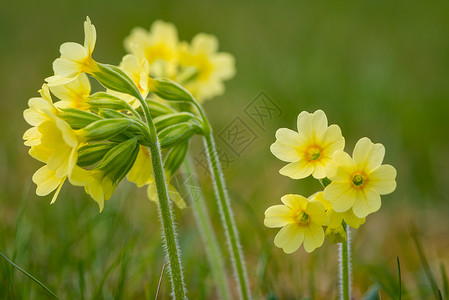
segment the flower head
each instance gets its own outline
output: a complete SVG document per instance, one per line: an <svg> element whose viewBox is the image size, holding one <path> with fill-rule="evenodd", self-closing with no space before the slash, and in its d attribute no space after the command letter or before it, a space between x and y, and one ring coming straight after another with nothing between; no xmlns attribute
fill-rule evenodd
<svg viewBox="0 0 449 300"><path fill-rule="evenodd" d="M139 27L133 29L130 35L125 39L124 44L125 48L128 52L138 56L139 56L141 52L149 63L152 76L159 77L167 77L171 78L177 73L177 61L178 37L176 28L173 24L158 20L152 24L150 31L144 29Z"/></svg>
<svg viewBox="0 0 449 300"><path fill-rule="evenodd" d="M190 45L184 41L180 46L179 55L179 64L182 70L176 79L176 81L184 86L201 102L224 93L224 86L223 81L230 79L235 75L235 61L233 56L228 53L218 52L218 41L215 36L201 33L194 37Z"/></svg>
<svg viewBox="0 0 449 300"><path fill-rule="evenodd" d="M354 149L352 158L345 152L340 150L335 152L333 156L332 161L326 168L326 175L332 182L325 189L323 194L324 198L331 202L333 209L337 212L341 213L349 211L351 209L356 217L363 218L369 214L377 211L381 205L381 200L380 195L388 194L394 191L396 187L396 171L394 167L390 165L381 165L385 154L385 147L381 144L374 144L367 138L362 138L357 143Z"/></svg>
<svg viewBox="0 0 449 300"><path fill-rule="evenodd" d="M76 78L82 73L91 73L98 69L95 62L92 58L92 53L94 49L96 40L96 31L88 16L84 24L85 38L84 45L72 42L68 42L61 45L60 50L61 57L56 59L53 63L53 68L55 75L47 78L46 80L50 86L68 83Z"/></svg>
<svg viewBox="0 0 449 300"><path fill-rule="evenodd" d="M325 212L324 206L319 201L311 201L302 196L290 194L282 197L281 200L285 205L277 205L269 207L265 212L265 218L264 223L266 227L274 228L283 227L276 236L274 242L276 246L283 249L286 254L292 253L298 249L303 243L305 250L309 253L323 244L324 240L324 233L323 226L328 225L329 219Z"/></svg>
<svg viewBox="0 0 449 300"><path fill-rule="evenodd" d="M322 110L317 110L312 114L304 111L299 114L297 122L298 132L285 128L277 129L276 136L276 142L271 145L270 150L276 157L283 161L289 162L289 164L283 167L279 172L283 175L288 176L294 179L302 179L312 174L314 178L320 179L326 177L325 168L331 160L332 156L335 151L343 149L345 142L338 125L328 125L326 116Z"/></svg>

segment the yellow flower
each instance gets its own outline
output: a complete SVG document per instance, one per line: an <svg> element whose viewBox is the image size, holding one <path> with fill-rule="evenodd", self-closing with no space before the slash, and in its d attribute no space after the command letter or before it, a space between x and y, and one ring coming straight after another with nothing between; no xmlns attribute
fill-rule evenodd
<svg viewBox="0 0 449 300"><path fill-rule="evenodd" d="M358 229L361 225L365 223L366 218L359 218L355 216L352 209L344 212L337 212L333 209L330 201L326 200L323 196L323 192L318 192L310 197L310 200L315 201L322 203L330 220L328 226L329 228L336 229L341 226L343 221L348 225L353 228Z"/></svg>
<svg viewBox="0 0 449 300"><path fill-rule="evenodd" d="M277 129L276 136L276 142L271 145L270 150L276 157L283 161L291 162L280 170L280 174L296 179L302 179L312 174L314 178L320 179L326 177L325 168L331 160L334 152L343 149L345 142L338 125L329 125L325 113L321 110L317 110L312 114L304 111L299 114L297 122L298 132L285 128Z"/></svg>
<svg viewBox="0 0 449 300"><path fill-rule="evenodd" d="M132 54L125 55L122 60L119 67L126 73L135 84L138 88L141 94L144 99L148 96L149 92L149 83L150 79L149 74L150 70L150 66L147 60L143 55L139 49L135 50L136 55ZM108 91L108 92L121 98L131 104L135 108L140 107L140 102L134 97L128 94L112 91Z"/></svg>
<svg viewBox="0 0 449 300"><path fill-rule="evenodd" d="M140 149L134 164L128 174L127 178L130 182L134 182L139 187L146 185L148 185L147 192L148 199L154 202L158 203L158 198L155 179L154 176L151 158L151 156L147 148L143 146L140 146ZM174 186L169 183L167 177L167 186L169 198L180 208L185 208L186 204L185 202Z"/></svg>
<svg viewBox="0 0 449 300"><path fill-rule="evenodd" d="M26 131L23 137L25 141L25 145L30 146L29 154L34 158L46 164L35 173L32 180L37 184L37 195L43 196L48 194L57 189L51 203L55 201L62 186L65 180L71 173L76 163L78 156L77 151L82 139L65 121L57 117L57 110L49 100L42 98L32 98L29 102L30 108L24 111L24 117L29 124L34 126ZM45 98L49 97L48 91L44 85L41 93Z"/></svg>
<svg viewBox="0 0 449 300"><path fill-rule="evenodd" d="M75 79L82 73L92 73L98 69L96 63L92 58L92 53L94 49L96 40L96 31L88 16L84 24L85 37L84 46L77 43L69 42L62 44L60 48L61 57L56 59L53 63L53 68L55 75L47 78L46 80L50 86L58 85L67 83Z"/></svg>
<svg viewBox="0 0 449 300"><path fill-rule="evenodd" d="M345 151L336 151L333 156L332 162L326 167L326 175L333 182L325 188L323 195L325 199L329 200L332 204L333 209L337 212L346 212L352 208L355 216L359 218L364 218L369 214L377 211L381 205L381 200L380 195L388 194L394 191L396 187L395 176L396 178L396 171L394 167L390 165L381 165L385 154L385 147L381 144L374 144L367 138L362 138L357 143L354 149L352 159Z"/></svg>
<svg viewBox="0 0 449 300"><path fill-rule="evenodd" d="M137 55L141 52L149 63L151 68L151 75L155 77L167 77L172 78L177 73L177 61L178 37L176 28L173 24L158 20L153 23L149 32L142 28L138 27L133 29L130 35L125 39L124 44L126 50L130 53Z"/></svg>
<svg viewBox="0 0 449 300"><path fill-rule="evenodd" d="M180 45L179 56L179 62L180 66L183 70L175 80L176 81L187 88L196 98L200 102L223 94L225 91L223 81L230 79L235 75L235 59L231 54L222 52L218 53L218 41L216 36L200 33L193 38L191 45L184 42Z"/></svg>
<svg viewBox="0 0 449 300"><path fill-rule="evenodd" d="M77 78L65 84L58 85L50 87L51 92L58 98L62 101L55 102L55 106L59 108L75 108L83 110L87 110L89 107L88 101L91 90L90 82L86 74L81 74Z"/></svg>
<svg viewBox="0 0 449 300"><path fill-rule="evenodd" d="M328 225L329 219L325 212L324 206L319 201L311 201L302 196L290 194L282 197L281 200L285 205L277 205L269 207L265 212L265 218L264 223L266 227L274 228L283 227L276 236L274 242L277 247L282 248L285 253L289 254L295 252L304 242L304 249L309 253L322 245L324 241L324 233L323 226Z"/></svg>
<svg viewBox="0 0 449 300"><path fill-rule="evenodd" d="M86 170L76 165L69 177L70 183L75 186L84 186L86 193L90 195L99 205L100 213L104 207L104 201L109 200L115 190L116 186L110 178L103 171L97 170Z"/></svg>

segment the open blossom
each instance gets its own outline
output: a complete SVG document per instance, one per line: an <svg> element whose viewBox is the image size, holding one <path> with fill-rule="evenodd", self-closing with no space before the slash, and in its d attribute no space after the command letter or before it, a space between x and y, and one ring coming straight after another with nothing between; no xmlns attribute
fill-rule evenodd
<svg viewBox="0 0 449 300"><path fill-rule="evenodd" d="M352 159L345 151L336 151L331 162L326 169L326 175L332 182L325 189L323 194L324 198L331 202L334 210L341 213L345 212L351 209L356 217L363 218L369 214L377 211L381 205L381 200L380 195L388 194L394 191L396 187L395 176L396 178L396 171L394 167L390 165L381 165L385 154L385 147L381 144L374 144L367 138L362 138L357 143L354 149Z"/></svg>
<svg viewBox="0 0 449 300"><path fill-rule="evenodd" d="M290 162L280 170L280 174L296 179L301 179L307 177L312 174L313 177L319 179L326 177L325 168L331 160L333 153L344 148L345 142L338 125L329 125L325 113L321 110L317 110L312 114L304 111L299 114L297 121L298 132L285 128L277 129L276 136L276 142L271 145L270 150L279 160Z"/></svg>
<svg viewBox="0 0 449 300"><path fill-rule="evenodd" d="M54 103L55 106L59 108L75 108L83 110L87 110L89 107L88 103L91 90L90 82L86 74L81 74L77 78L65 84L58 85L50 87L51 92L58 98L61 100Z"/></svg>
<svg viewBox="0 0 449 300"><path fill-rule="evenodd" d="M325 212L324 206L319 201L310 201L303 196L290 194L282 197L281 200L285 205L277 205L269 207L265 212L265 218L264 222L265 226L272 228L283 227L276 236L274 242L277 247L282 248L284 252L288 254L295 252L303 243L305 250L309 253L322 245L324 241L324 231L323 226L328 225L329 219Z"/></svg>
<svg viewBox="0 0 449 300"><path fill-rule="evenodd" d="M164 77L173 78L177 72L178 38L176 27L173 24L158 20L152 24L150 31L144 29L139 27L133 29L130 35L125 39L124 44L125 48L128 52L138 56L139 56L141 52L149 63L152 77Z"/></svg>
<svg viewBox="0 0 449 300"><path fill-rule="evenodd" d="M61 57L56 59L53 63L53 68L55 75L47 78L46 80L50 86L68 83L76 78L82 73L91 73L97 70L97 66L95 62L92 58L92 53L94 49L96 41L96 31L88 16L84 24L85 38L84 45L72 42L67 42L61 45L60 50Z"/></svg>
<svg viewBox="0 0 449 300"><path fill-rule="evenodd" d="M223 81L231 79L235 74L235 59L230 53L218 52L218 41L216 37L208 34L200 33L193 38L191 44L184 42L179 46L179 65L182 70L175 81L186 87L196 98L200 102L223 94L225 91Z"/></svg>
<svg viewBox="0 0 449 300"><path fill-rule="evenodd" d="M25 145L30 146L29 154L34 158L46 164L38 170L33 176L33 180L37 185L37 195L44 196L56 190L51 203L55 202L61 188L67 177L70 176L76 164L78 155L77 151L82 142L82 137L76 132L63 120L57 116L58 110L52 103L47 87L44 85L41 91L41 98L33 98L29 100L29 108L24 111L24 117L27 122L34 127L27 130L24 134Z"/></svg>

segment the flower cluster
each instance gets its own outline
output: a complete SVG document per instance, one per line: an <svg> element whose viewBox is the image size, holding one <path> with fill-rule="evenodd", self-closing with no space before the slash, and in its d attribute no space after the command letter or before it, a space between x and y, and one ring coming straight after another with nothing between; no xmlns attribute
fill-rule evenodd
<svg viewBox="0 0 449 300"><path fill-rule="evenodd" d="M203 33L200 33L194 36L190 44L184 41L179 41L176 28L173 24L167 23L159 20L154 22L149 31L142 28L134 28L131 33L125 40L125 49L131 54L146 60L146 66L150 71L150 75L156 77L164 77L169 78L182 85L194 95L196 99L200 102L207 100L224 93L224 86L223 81L230 79L235 75L235 66L234 57L228 53L218 52L218 41L215 36ZM129 64L125 60L130 60L126 55L121 64Z"/></svg>
<svg viewBox="0 0 449 300"><path fill-rule="evenodd" d="M345 141L338 125L328 125L327 118L323 111L318 110L313 113L301 112L298 117L297 124L298 131L282 128L276 132L276 142L271 145L271 151L278 159L289 163L280 170L281 174L294 179L301 179L311 175L323 184L324 190L307 198L297 195L286 195L280 199L285 205L276 205L269 208L265 211L265 226L272 228L282 227L274 241L275 245L281 248L287 253L295 252L304 242L304 249L309 253L323 244L325 235L333 244L347 240L344 224L356 229L364 223L367 216L379 210L381 203L380 195L388 194L394 191L396 187L396 171L394 167L382 164L385 153L384 145L372 143L366 136L358 141L354 149L352 157L344 151Z"/></svg>
<svg viewBox="0 0 449 300"><path fill-rule="evenodd" d="M46 78L40 92L40 96L29 100L29 108L24 111L24 118L32 127L26 131L23 137L26 145L30 147L29 155L45 164L32 177L37 186L37 195L44 196L54 192L52 203L56 200L66 179L73 185L82 187L98 203L101 212L104 206L104 201L110 198L118 184L125 177L139 187L148 186L148 196L152 201L157 199L151 154L148 147L158 143L164 152L164 167L166 176L170 177L180 166L187 152L189 138L193 135L203 133L203 125L200 119L189 112L179 112L176 102L172 105L167 101L184 102L194 101L190 92L169 79L156 78L165 75L176 80L189 69L196 68L187 81L183 82L205 99L223 91L222 80L230 78L234 73L234 64L232 56L217 52L217 42L214 36L200 35L196 36L191 46L178 42L175 26L158 21L153 24L150 34L136 28L124 44L131 53L124 56L119 66L103 64L94 60L92 56L96 41L96 30L88 17L84 24L85 40L83 45L71 42L61 44L60 55L53 63L54 76ZM174 188L167 183L169 196L181 208L186 204ZM105 89L93 92L89 78L95 78ZM153 133L147 123L150 117L158 133Z"/></svg>

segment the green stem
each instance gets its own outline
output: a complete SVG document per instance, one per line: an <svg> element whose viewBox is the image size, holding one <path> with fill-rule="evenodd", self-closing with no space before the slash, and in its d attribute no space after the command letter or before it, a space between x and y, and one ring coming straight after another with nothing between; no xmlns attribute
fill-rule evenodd
<svg viewBox="0 0 449 300"><path fill-rule="evenodd" d="M219 295L222 300L230 300L231 298L228 280L227 279L226 270L223 256L213 229L208 210L202 192L197 199L192 199L194 216L201 235L212 272L212 273L217 285ZM190 156L186 156L183 166L185 171L189 177L187 180L187 184L198 188L201 184L198 182L192 160Z"/></svg>
<svg viewBox="0 0 449 300"><path fill-rule="evenodd" d="M347 241L340 243L340 298L343 300L349 300L351 292L350 289L351 273L350 275L351 270L350 263L350 254L351 244L349 227L344 223L343 224L344 229L347 233Z"/></svg>
<svg viewBox="0 0 449 300"><path fill-rule="evenodd" d="M214 186L218 204L222 219L223 226L225 230L227 240L232 259L233 268L237 280L240 298L246 300L251 298L247 281L246 271L237 230L235 226L229 199L227 193L220 162L219 163L212 130L208 124L209 129L209 134L205 135L204 142L207 151L209 166L212 173L212 179L214 182ZM208 125L207 118L203 121Z"/></svg>
<svg viewBox="0 0 449 300"><path fill-rule="evenodd" d="M152 160L153 169L159 203L159 215L163 228L163 237L166 251L168 258L168 271L172 285L172 293L175 300L182 300L186 299L186 293L181 262L180 251L177 238L176 227L172 210L171 204L169 200L166 183L165 175L163 167L161 152L155 126L152 121L149 109L144 99L139 99L143 109L151 138L149 148Z"/></svg>

